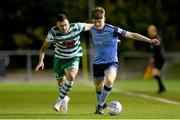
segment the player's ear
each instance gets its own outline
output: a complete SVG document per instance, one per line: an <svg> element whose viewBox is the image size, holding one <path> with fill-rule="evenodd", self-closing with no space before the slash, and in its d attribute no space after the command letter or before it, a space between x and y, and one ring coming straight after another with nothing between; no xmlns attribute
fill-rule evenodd
<svg viewBox="0 0 180 120"><path fill-rule="evenodd" d="M104 16L103 18L105 22L106 18L106 17Z"/></svg>

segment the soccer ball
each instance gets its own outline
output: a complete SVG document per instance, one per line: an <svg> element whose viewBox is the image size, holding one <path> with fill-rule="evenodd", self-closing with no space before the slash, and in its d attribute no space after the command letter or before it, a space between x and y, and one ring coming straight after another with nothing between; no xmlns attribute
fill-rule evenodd
<svg viewBox="0 0 180 120"><path fill-rule="evenodd" d="M107 110L110 115L115 116L120 114L122 110L122 104L121 106L120 102L116 101L111 101L107 106Z"/></svg>

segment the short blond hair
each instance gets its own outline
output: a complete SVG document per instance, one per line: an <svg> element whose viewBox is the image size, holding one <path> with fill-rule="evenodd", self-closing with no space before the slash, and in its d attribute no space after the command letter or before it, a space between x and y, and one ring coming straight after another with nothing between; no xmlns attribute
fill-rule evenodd
<svg viewBox="0 0 180 120"><path fill-rule="evenodd" d="M104 8L100 7L96 7L93 11L92 9L92 14L91 18L94 19L103 19L101 18L105 17L105 12Z"/></svg>

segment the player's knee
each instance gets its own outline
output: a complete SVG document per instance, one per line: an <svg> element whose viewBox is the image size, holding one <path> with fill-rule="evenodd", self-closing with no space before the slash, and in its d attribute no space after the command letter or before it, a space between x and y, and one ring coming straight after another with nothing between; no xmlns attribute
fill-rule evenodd
<svg viewBox="0 0 180 120"><path fill-rule="evenodd" d="M65 81L62 79L58 80L57 79L58 85L59 87L63 86L63 85Z"/></svg>
<svg viewBox="0 0 180 120"><path fill-rule="evenodd" d="M77 72L77 71L73 69L74 70L70 70L66 72L66 76L67 80L74 80L76 76Z"/></svg>
<svg viewBox="0 0 180 120"><path fill-rule="evenodd" d="M67 80L74 80L76 75L74 74L70 74L67 76Z"/></svg>
<svg viewBox="0 0 180 120"><path fill-rule="evenodd" d="M159 75L160 73L160 69L158 68L154 68L153 71L153 75Z"/></svg>
<svg viewBox="0 0 180 120"><path fill-rule="evenodd" d="M113 85L113 80L107 80L106 83L107 88L108 87L112 87Z"/></svg>

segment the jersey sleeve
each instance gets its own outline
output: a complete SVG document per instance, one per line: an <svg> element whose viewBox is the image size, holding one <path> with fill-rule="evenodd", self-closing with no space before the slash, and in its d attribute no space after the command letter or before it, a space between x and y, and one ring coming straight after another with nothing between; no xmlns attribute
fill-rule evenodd
<svg viewBox="0 0 180 120"><path fill-rule="evenodd" d="M54 34L53 29L51 29L48 33L46 37L46 40L51 41L55 40L54 39L54 36L55 32Z"/></svg>
<svg viewBox="0 0 180 120"><path fill-rule="evenodd" d="M79 23L81 22L77 23L77 24L79 31L85 31L85 23Z"/></svg>
<svg viewBox="0 0 180 120"><path fill-rule="evenodd" d="M123 29L118 27L115 27L114 30L114 36L117 37L125 37L126 32L127 31Z"/></svg>

